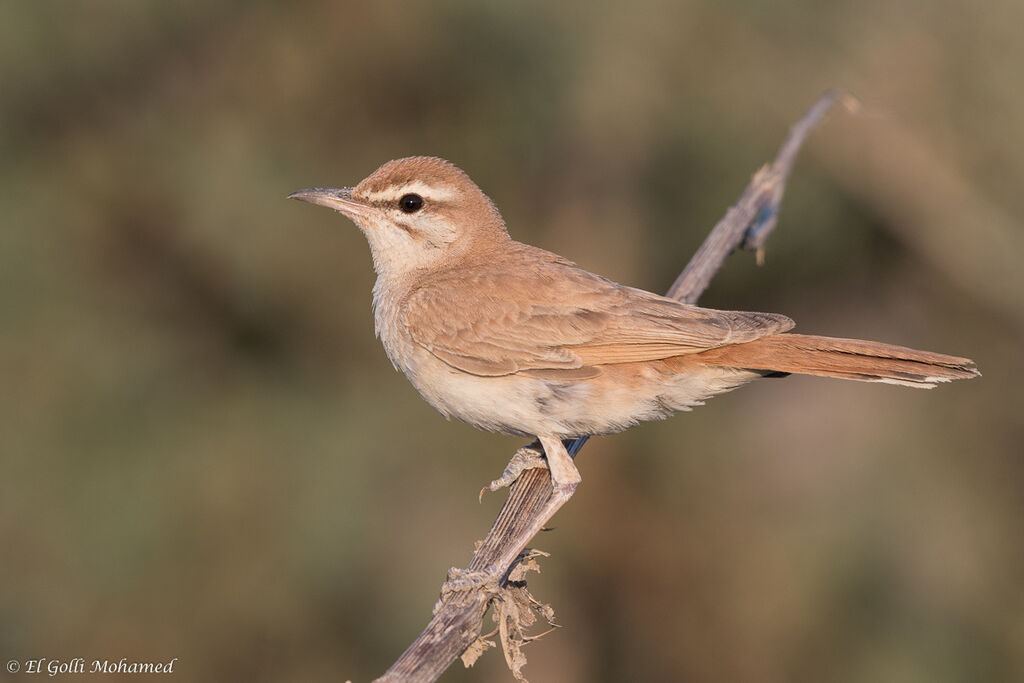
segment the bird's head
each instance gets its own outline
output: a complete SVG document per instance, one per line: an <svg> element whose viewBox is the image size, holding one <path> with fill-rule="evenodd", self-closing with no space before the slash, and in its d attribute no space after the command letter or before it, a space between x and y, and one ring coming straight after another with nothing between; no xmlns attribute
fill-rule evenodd
<svg viewBox="0 0 1024 683"><path fill-rule="evenodd" d="M502 218L493 203L464 172L449 162L435 157L410 157L387 162L353 188L309 188L292 193L288 197L334 209L350 218L362 231L370 244L375 269L380 276L399 276L419 269L434 270L456 262L471 252L477 252L498 246L509 239Z"/></svg>

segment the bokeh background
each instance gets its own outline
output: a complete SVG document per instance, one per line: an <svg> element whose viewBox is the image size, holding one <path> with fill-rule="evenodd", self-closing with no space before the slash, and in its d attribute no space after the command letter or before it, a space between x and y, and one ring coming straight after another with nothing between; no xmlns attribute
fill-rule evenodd
<svg viewBox="0 0 1024 683"><path fill-rule="evenodd" d="M283 199L307 185L353 185L386 159L413 154L441 155L464 167L502 208L514 237L558 252L618 281L662 292L800 114L828 87L845 87L865 103L858 117L837 111L812 137L799 161L763 268L748 254L734 255L701 303L788 313L804 332L873 338L973 357L986 376L928 392L803 378L761 382L675 419L592 441L579 460L585 483L536 545L552 554L530 585L565 627L527 648L529 677L535 681L1011 681L1024 679L1024 475L1020 383L1024 374L1024 192L1024 5L1017 1L708 2L328 2L33 0L0 8L0 654L3 658L178 660L177 680L367 680L383 672L425 624L448 566L465 566L502 499L475 497L521 442L444 421L394 372L373 335L369 250L353 225L334 213ZM510 680L500 653L491 652L468 672L456 663L445 681Z"/></svg>

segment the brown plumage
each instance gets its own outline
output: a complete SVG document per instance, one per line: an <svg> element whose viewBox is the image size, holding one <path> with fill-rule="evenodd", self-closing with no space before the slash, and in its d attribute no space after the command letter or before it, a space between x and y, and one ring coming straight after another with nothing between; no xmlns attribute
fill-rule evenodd
<svg viewBox="0 0 1024 683"><path fill-rule="evenodd" d="M747 343L713 349L700 354L701 361L710 365L812 375L873 382L881 382L923 388L930 388L941 382L974 377L979 374L969 359L913 349L880 342L796 334L775 334Z"/></svg>
<svg viewBox="0 0 1024 683"><path fill-rule="evenodd" d="M556 487L570 490L580 478L560 439L589 434L619 431L644 420L658 419L700 404L706 399L762 376L795 373L923 387L978 375L971 360L876 342L792 334L793 320L778 314L712 310L690 305L613 282L583 270L560 256L511 240L493 202L460 170L439 158L415 157L386 163L354 188L300 190L291 197L339 210L353 220L368 238L378 278L374 291L376 329L390 358L429 403L447 416L455 416L482 429L538 437L544 447Z"/></svg>
<svg viewBox="0 0 1024 683"><path fill-rule="evenodd" d="M661 359L754 340L771 333L790 329L794 322L782 315L723 311L700 308L637 289L625 287L582 270L555 254L512 241L497 253L489 253L482 263L472 261L444 270L414 290L404 302L401 321L416 342L455 367L482 376L502 376L525 370L598 368L603 365Z"/></svg>

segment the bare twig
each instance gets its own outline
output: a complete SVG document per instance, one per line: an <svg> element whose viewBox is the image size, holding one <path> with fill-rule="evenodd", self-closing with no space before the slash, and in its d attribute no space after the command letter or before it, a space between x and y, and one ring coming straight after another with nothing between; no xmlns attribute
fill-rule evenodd
<svg viewBox="0 0 1024 683"><path fill-rule="evenodd" d="M838 90L833 90L824 94L791 129L772 163L760 169L754 176L736 203L713 229L669 290L667 296L689 303L695 303L723 264L727 256L737 248L756 250L760 256L767 239L775 228L786 184L798 152L813 128L837 102L841 101L849 109L854 109L858 103L853 97Z"/></svg>
<svg viewBox="0 0 1024 683"><path fill-rule="evenodd" d="M523 537L524 530L541 526L557 511L550 504L552 493L548 471L544 469L528 469L510 487L509 496L487 535L479 545L468 568L450 572L430 622L419 636L378 681L428 682L436 680L465 650L478 641L487 607L507 586L510 574L529 540ZM753 249L760 254L766 240L774 228L786 183L797 153L811 130L840 99L850 108L856 103L853 99L837 91L830 91L821 97L792 128L773 162L756 173L738 201L715 226L667 294L683 302L694 303L704 291L729 254L738 248ZM566 445L570 454L575 457L589 437L582 437Z"/></svg>

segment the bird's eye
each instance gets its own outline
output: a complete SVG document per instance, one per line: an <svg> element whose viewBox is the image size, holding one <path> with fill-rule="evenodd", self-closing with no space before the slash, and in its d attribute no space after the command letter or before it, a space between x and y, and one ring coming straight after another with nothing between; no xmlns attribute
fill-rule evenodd
<svg viewBox="0 0 1024 683"><path fill-rule="evenodd" d="M398 205L401 211L412 214L422 208L424 201L420 195L411 193L402 196L399 200Z"/></svg>

